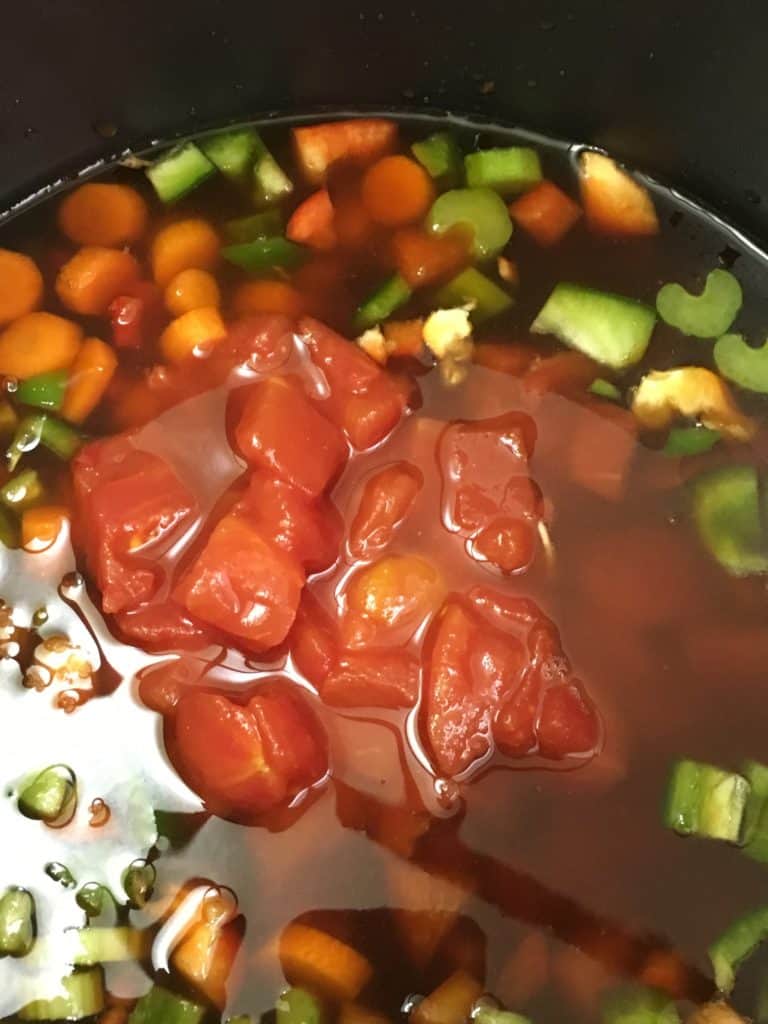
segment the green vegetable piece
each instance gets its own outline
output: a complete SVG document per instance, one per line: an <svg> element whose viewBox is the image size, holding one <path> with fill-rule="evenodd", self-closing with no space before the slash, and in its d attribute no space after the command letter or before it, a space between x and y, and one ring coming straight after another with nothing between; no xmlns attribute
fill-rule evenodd
<svg viewBox="0 0 768 1024"><path fill-rule="evenodd" d="M147 175L161 201L167 204L174 203L198 187L216 173L216 167L194 142L186 142L172 149L145 170Z"/></svg>
<svg viewBox="0 0 768 1024"><path fill-rule="evenodd" d="M671 457L681 457L699 454L709 451L723 438L720 432L699 425L694 427L672 428L669 432L666 443L663 449L664 454Z"/></svg>
<svg viewBox="0 0 768 1024"><path fill-rule="evenodd" d="M123 887L131 905L139 909L151 898L156 880L156 872L153 865L140 859L133 862L126 871L123 878Z"/></svg>
<svg viewBox="0 0 768 1024"><path fill-rule="evenodd" d="M596 396L615 402L620 402L622 398L621 392L617 386L611 382L603 378L596 378L589 387L589 391Z"/></svg>
<svg viewBox="0 0 768 1024"><path fill-rule="evenodd" d="M415 158L427 171L432 178L443 188L450 188L456 186L462 178L462 155L458 144L452 133L446 131L435 133L411 146L411 150Z"/></svg>
<svg viewBox="0 0 768 1024"><path fill-rule="evenodd" d="M738 281L729 271L716 269L709 273L703 291L700 295L693 295L677 283L665 284L658 293L656 303L658 312L664 321L687 335L700 338L716 338L724 334L732 324L742 305L742 290Z"/></svg>
<svg viewBox="0 0 768 1024"><path fill-rule="evenodd" d="M11 888L6 891L0 899L0 956L22 957L27 955L33 947L35 938L35 903L30 893L21 888Z"/></svg>
<svg viewBox="0 0 768 1024"><path fill-rule="evenodd" d="M103 912L105 901L109 895L105 887L96 883L87 883L80 888L76 895L76 902L88 917L97 917Z"/></svg>
<svg viewBox="0 0 768 1024"><path fill-rule="evenodd" d="M197 1003L169 991L155 984L138 1002L128 1018L128 1024L200 1024L205 1015L205 1008Z"/></svg>
<svg viewBox="0 0 768 1024"><path fill-rule="evenodd" d="M435 295L436 301L441 308L451 308L472 304L470 316L474 324L478 325L502 313L511 307L514 301L510 294L475 268L467 268L441 288Z"/></svg>
<svg viewBox="0 0 768 1024"><path fill-rule="evenodd" d="M142 931L125 926L113 927L88 927L77 930L79 947L74 954L74 964L78 966L89 966L102 963L122 962L132 960L142 960L150 953L152 942L152 935L148 930Z"/></svg>
<svg viewBox="0 0 768 1024"><path fill-rule="evenodd" d="M531 147L511 147L490 149L467 154L464 159L467 185L471 187L488 187L504 195L514 195L528 190L541 181L542 177L541 165L538 153Z"/></svg>
<svg viewBox="0 0 768 1024"><path fill-rule="evenodd" d="M23 455L35 449L40 443L62 459L69 460L83 443L83 436L71 426L46 414L38 413L24 418L19 424L12 440L6 452L7 463L10 470L14 470Z"/></svg>
<svg viewBox="0 0 768 1024"><path fill-rule="evenodd" d="M261 146L259 137L253 129L247 128L214 134L199 141L199 148L224 176L236 182L245 181L253 165L255 157Z"/></svg>
<svg viewBox="0 0 768 1024"><path fill-rule="evenodd" d="M291 987L282 992L276 1003L276 1024L322 1024L323 1016L322 1008L315 996L300 987Z"/></svg>
<svg viewBox="0 0 768 1024"><path fill-rule="evenodd" d="M492 1007L481 1006L472 1016L472 1021L476 1024L531 1024L530 1018L510 1011Z"/></svg>
<svg viewBox="0 0 768 1024"><path fill-rule="evenodd" d="M37 472L32 469L27 469L20 472L6 482L0 489L0 500L9 507L20 511L38 501L44 495L44 488Z"/></svg>
<svg viewBox="0 0 768 1024"><path fill-rule="evenodd" d="M434 233L441 234L458 225L464 225L473 231L473 255L480 260L495 256L504 248L512 235L513 225L506 205L497 193L487 188L468 188L446 191L435 200L427 217L427 228Z"/></svg>
<svg viewBox="0 0 768 1024"><path fill-rule="evenodd" d="M227 221L223 227L225 237L228 242L234 244L248 243L256 240L280 235L284 229L283 218L278 208L273 208L248 216Z"/></svg>
<svg viewBox="0 0 768 1024"><path fill-rule="evenodd" d="M226 1024L253 1024L251 1016L245 1015L239 1015L234 1017L230 1017L226 1019Z"/></svg>
<svg viewBox="0 0 768 1024"><path fill-rule="evenodd" d="M746 809L743 833L744 841L743 851L752 859L762 863L768 863L768 767L757 762L749 761L742 766L742 773L750 784L750 794Z"/></svg>
<svg viewBox="0 0 768 1024"><path fill-rule="evenodd" d="M4 509L0 508L0 542L5 547L10 549L17 548L20 542L18 526L15 522Z"/></svg>
<svg viewBox="0 0 768 1024"><path fill-rule="evenodd" d="M764 975L760 981L758 988L753 1017L755 1024L768 1024L768 975Z"/></svg>
<svg viewBox="0 0 768 1024"><path fill-rule="evenodd" d="M736 972L740 964L755 952L758 947L768 936L768 908L764 907L753 911L741 917L728 927L724 933L711 945L708 952L714 971L716 985L719 991L726 995L731 992L735 984Z"/></svg>
<svg viewBox="0 0 768 1024"><path fill-rule="evenodd" d="M752 348L740 334L724 334L715 344L713 354L715 363L722 376L744 389L768 395L768 340L759 348Z"/></svg>
<svg viewBox="0 0 768 1024"><path fill-rule="evenodd" d="M56 371L35 376L19 382L14 396L17 402L25 405L56 410L61 406L69 379L69 373L65 371Z"/></svg>
<svg viewBox="0 0 768 1024"><path fill-rule="evenodd" d="M768 552L762 526L757 472L752 466L740 465L713 470L697 478L692 485L692 503L694 520L701 541L717 561L732 574L739 576L768 571Z"/></svg>
<svg viewBox="0 0 768 1024"><path fill-rule="evenodd" d="M596 361L619 371L640 361L647 350L656 319L653 309L635 300L570 283L559 283L554 289L532 325L531 330L535 333L553 335L567 345L582 352Z"/></svg>
<svg viewBox="0 0 768 1024"><path fill-rule="evenodd" d="M19 810L27 817L51 823L58 821L66 814L71 814L77 799L76 775L68 766L59 764L45 768L23 787L19 794L18 801Z"/></svg>
<svg viewBox="0 0 768 1024"><path fill-rule="evenodd" d="M45 873L54 881L60 884L66 889L71 889L75 887L76 881L72 873L67 866L59 862L54 861L49 863L45 866Z"/></svg>
<svg viewBox="0 0 768 1024"><path fill-rule="evenodd" d="M209 819L211 815L205 811L195 813L175 812L156 809L154 813L158 833L168 840L172 849L181 849L186 846Z"/></svg>
<svg viewBox="0 0 768 1024"><path fill-rule="evenodd" d="M305 253L304 249L281 236L268 238L258 238L250 242L226 246L221 251L224 258L229 262L250 272L261 272L279 268L294 268L303 261Z"/></svg>
<svg viewBox="0 0 768 1024"><path fill-rule="evenodd" d="M682 835L690 835L736 843L740 839L750 787L748 781L741 775L725 771L714 766L684 759L675 765L668 786L664 814L665 825Z"/></svg>
<svg viewBox="0 0 768 1024"><path fill-rule="evenodd" d="M253 170L253 198L256 206L268 206L276 203L285 198L293 192L293 184L264 144L261 138L257 135L257 148Z"/></svg>
<svg viewBox="0 0 768 1024"><path fill-rule="evenodd" d="M367 329L388 319L394 311L404 305L410 298L412 294L411 288L399 274L395 274L384 282L369 298L364 301L355 314L354 323L355 329L362 331Z"/></svg>
<svg viewBox="0 0 768 1024"><path fill-rule="evenodd" d="M9 470L15 470L23 455L33 450L39 445L46 416L42 414L36 414L25 418L19 423L12 440L6 451L6 459Z"/></svg>
<svg viewBox="0 0 768 1024"><path fill-rule="evenodd" d="M61 986L64 993L51 998L35 999L22 1008L17 1015L21 1021L75 1021L94 1016L105 1008L105 994L103 974L100 967L93 967L88 969L76 972L62 979Z"/></svg>
<svg viewBox="0 0 768 1024"><path fill-rule="evenodd" d="M674 1002L666 992L638 985L627 985L611 992L604 999L601 1018L604 1024L680 1024L680 1017Z"/></svg>

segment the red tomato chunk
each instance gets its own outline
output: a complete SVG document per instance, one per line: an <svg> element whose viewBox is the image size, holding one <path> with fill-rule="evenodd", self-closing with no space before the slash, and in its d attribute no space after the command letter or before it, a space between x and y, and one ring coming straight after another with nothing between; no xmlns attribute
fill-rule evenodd
<svg viewBox="0 0 768 1024"><path fill-rule="evenodd" d="M388 546L397 530L407 517L423 484L423 475L417 467L405 462L390 465L377 472L366 481L358 508L350 527L348 545L350 554L355 558L368 559Z"/></svg>

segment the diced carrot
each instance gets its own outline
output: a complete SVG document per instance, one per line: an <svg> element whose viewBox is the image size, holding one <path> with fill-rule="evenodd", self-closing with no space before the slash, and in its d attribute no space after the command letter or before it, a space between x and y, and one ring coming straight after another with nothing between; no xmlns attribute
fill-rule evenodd
<svg viewBox="0 0 768 1024"><path fill-rule="evenodd" d="M471 238L460 226L440 235L434 235L418 228L408 228L397 231L392 240L392 247L395 263L399 272L412 288L433 284L445 278L454 276L469 260Z"/></svg>
<svg viewBox="0 0 768 1024"><path fill-rule="evenodd" d="M600 418L586 410L580 413L568 435L567 465L571 479L580 486L608 500L619 501L624 493L631 462L636 451L637 423L628 410L606 404L600 411Z"/></svg>
<svg viewBox="0 0 768 1024"><path fill-rule="evenodd" d="M573 351L563 351L542 359L534 363L524 376L524 382L527 389L540 394L551 392L570 395L582 394L598 373L598 365L581 353Z"/></svg>
<svg viewBox="0 0 768 1024"><path fill-rule="evenodd" d="M381 119L352 119L347 120L293 128L293 139L298 161L308 181L318 183L322 182L330 166L341 159L360 164L369 163L392 149L397 139L397 123Z"/></svg>
<svg viewBox="0 0 768 1024"><path fill-rule="evenodd" d="M372 967L368 960L351 947L323 931L301 923L291 923L280 935L279 954L283 972L290 983L304 985L330 998L341 1002L354 1000L369 981L373 972Z"/></svg>
<svg viewBox="0 0 768 1024"><path fill-rule="evenodd" d="M280 313L292 318L299 317L304 311L304 301L300 292L290 284L277 280L258 280L245 282L237 287L232 297L232 310L237 317L257 313Z"/></svg>
<svg viewBox="0 0 768 1024"><path fill-rule="evenodd" d="M478 980L464 970L457 970L418 1005L411 1015L413 1024L464 1024L469 1017L472 1006L482 993L483 987Z"/></svg>
<svg viewBox="0 0 768 1024"><path fill-rule="evenodd" d="M340 1008L337 1020L339 1024L390 1024L389 1018L385 1015L354 1002L344 1002Z"/></svg>
<svg viewBox="0 0 768 1024"><path fill-rule="evenodd" d="M604 154L592 151L583 151L579 161L580 189L588 225L594 232L622 236L645 236L657 234L659 230L658 218L649 192L642 184L618 166L614 160Z"/></svg>
<svg viewBox="0 0 768 1024"><path fill-rule="evenodd" d="M285 236L290 240L321 251L333 249L338 242L334 221L334 208L327 190L322 188L310 196L297 207L288 222Z"/></svg>
<svg viewBox="0 0 768 1024"><path fill-rule="evenodd" d="M382 326L382 330L386 343L388 356L417 356L423 351L423 320L418 318L401 321L387 321Z"/></svg>
<svg viewBox="0 0 768 1024"><path fill-rule="evenodd" d="M376 223L389 227L396 227L415 222L425 216L434 199L434 187L432 179L422 165L403 155L385 156L368 169L362 181L362 200L369 214Z"/></svg>
<svg viewBox="0 0 768 1024"><path fill-rule="evenodd" d="M81 246L119 247L139 240L146 230L148 215L147 205L142 197L135 189L121 184L87 183L69 193L58 208L58 222L60 230L72 241Z"/></svg>
<svg viewBox="0 0 768 1024"><path fill-rule="evenodd" d="M549 973L549 948L544 934L539 931L530 931L521 941L506 961L494 986L494 991L507 1005L522 1008L543 988L547 981Z"/></svg>
<svg viewBox="0 0 768 1024"><path fill-rule="evenodd" d="M43 291L43 279L38 267L31 258L21 253L0 248L0 325L10 322L36 309L40 304Z"/></svg>
<svg viewBox="0 0 768 1024"><path fill-rule="evenodd" d="M82 329L70 320L45 312L32 312L14 321L0 335L0 374L24 379L40 374L68 368L74 361L80 348Z"/></svg>
<svg viewBox="0 0 768 1024"><path fill-rule="evenodd" d="M56 292L63 305L74 312L84 315L104 315L114 298L128 291L139 278L140 270L136 260L129 252L97 246L89 246L81 249L62 267L56 280Z"/></svg>
<svg viewBox="0 0 768 1024"><path fill-rule="evenodd" d="M21 539L22 545L27 551L39 552L47 549L56 541L68 517L67 509L62 506L47 505L28 509L22 513L21 522Z"/></svg>
<svg viewBox="0 0 768 1024"><path fill-rule="evenodd" d="M178 364L196 354L202 354L225 337L227 330L217 307L203 307L188 312L172 321L163 332L160 338L160 349L167 362Z"/></svg>
<svg viewBox="0 0 768 1024"><path fill-rule="evenodd" d="M83 343L70 371L70 376L61 409L62 416L72 422L82 423L98 405L109 386L118 364L117 356L113 348L97 338L88 338Z"/></svg>
<svg viewBox="0 0 768 1024"><path fill-rule="evenodd" d="M214 228L206 221L200 218L192 218L175 222L161 229L154 238L151 249L151 262L154 280L163 288L181 271L189 269L213 270L218 263L220 248L220 240Z"/></svg>
<svg viewBox="0 0 768 1024"><path fill-rule="evenodd" d="M223 924L219 921L204 920L193 926L172 954L172 965L179 974L218 1009L223 1010L227 1000L227 985L241 942L241 932L235 921Z"/></svg>
<svg viewBox="0 0 768 1024"><path fill-rule="evenodd" d="M522 196L510 205L509 210L514 220L542 246L551 246L560 241L571 229L581 216L581 210L578 204L552 182L544 180L533 189Z"/></svg>
<svg viewBox="0 0 768 1024"><path fill-rule="evenodd" d="M521 343L511 342L486 342L477 344L473 351L473 362L481 366L519 377L526 373L539 357L537 352L532 346Z"/></svg>
<svg viewBox="0 0 768 1024"><path fill-rule="evenodd" d="M210 272L196 268L190 268L179 272L174 276L165 288L164 299L166 307L173 316L180 316L192 310L207 306L219 306L221 299L220 289L215 278Z"/></svg>

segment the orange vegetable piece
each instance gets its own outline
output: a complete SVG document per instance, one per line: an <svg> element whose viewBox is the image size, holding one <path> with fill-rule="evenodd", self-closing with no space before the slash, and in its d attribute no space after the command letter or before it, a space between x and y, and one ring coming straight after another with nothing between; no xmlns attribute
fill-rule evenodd
<svg viewBox="0 0 768 1024"><path fill-rule="evenodd" d="M36 309L40 304L43 291L43 281L41 273L33 260L24 254L0 248L0 325L10 322Z"/></svg>
<svg viewBox="0 0 768 1024"><path fill-rule="evenodd" d="M95 246L118 247L138 241L143 235L147 227L148 211L145 201L137 191L129 186L120 184L87 183L70 192L59 206L58 215L59 228L70 240L81 246Z"/></svg>
<svg viewBox="0 0 768 1024"><path fill-rule="evenodd" d="M457 970L418 1005L411 1015L413 1024L464 1024L469 1017L472 1006L482 993L484 989L478 980L464 970Z"/></svg>
<svg viewBox="0 0 768 1024"><path fill-rule="evenodd" d="M390 227L397 227L417 221L425 216L434 198L434 186L431 178L422 165L404 155L393 155L384 157L367 170L362 182L362 198L365 208L376 223Z"/></svg>
<svg viewBox="0 0 768 1024"><path fill-rule="evenodd" d="M307 180L316 183L322 182L330 166L341 159L363 165L376 159L393 148L397 138L397 123L388 120L362 118L293 128L293 138L297 159Z"/></svg>
<svg viewBox="0 0 768 1024"><path fill-rule="evenodd" d="M78 354L83 331L78 325L67 319L45 312L32 312L14 321L0 335L0 375L11 376L24 379L43 373L65 369L72 364Z"/></svg>
<svg viewBox="0 0 768 1024"><path fill-rule="evenodd" d="M335 212L328 191L322 188L310 196L300 204L289 219L286 230L286 237L290 240L321 251L333 249L338 242L334 221Z"/></svg>
<svg viewBox="0 0 768 1024"><path fill-rule="evenodd" d="M387 321L382 326L382 330L386 343L388 356L417 356L423 351L423 320L418 318L401 321Z"/></svg>
<svg viewBox="0 0 768 1024"><path fill-rule="evenodd" d="M368 960L347 944L318 929L299 923L292 923L285 928L280 937L279 946L279 957L286 979L292 984L304 985L334 1000L342 1002L354 1000L372 977L373 969Z"/></svg>
<svg viewBox="0 0 768 1024"><path fill-rule="evenodd" d="M582 212L578 204L552 182L545 180L511 204L509 210L514 220L540 245L546 247L556 244L569 232L581 216Z"/></svg>
<svg viewBox="0 0 768 1024"><path fill-rule="evenodd" d="M221 301L220 289L214 276L207 271L196 268L190 268L180 272L172 278L166 287L164 294L165 305L171 314L177 317L193 310L206 306L219 306Z"/></svg>
<svg viewBox="0 0 768 1024"><path fill-rule="evenodd" d="M190 269L213 270L219 261L220 241L215 229L206 221L200 218L191 218L175 222L161 229L156 235L152 244L150 256L154 280L164 288L181 271Z"/></svg>
<svg viewBox="0 0 768 1024"><path fill-rule="evenodd" d="M583 151L579 161L580 189L588 226L595 232L620 236L647 236L657 234L659 230L658 218L649 192L642 184L618 166L614 160L604 154L592 151Z"/></svg>
<svg viewBox="0 0 768 1024"><path fill-rule="evenodd" d="M220 921L204 921L194 925L171 955L174 969L201 994L220 1010L224 1009L227 999L227 985L241 942L240 930L234 921L223 925Z"/></svg>
<svg viewBox="0 0 768 1024"><path fill-rule="evenodd" d="M304 311L304 301L300 292L290 284L276 280L258 280L245 282L236 288L232 301L233 312L237 316L259 313L278 313L293 318L299 317Z"/></svg>
<svg viewBox="0 0 768 1024"><path fill-rule="evenodd" d="M55 285L57 296L67 308L82 315L104 315L114 298L128 291L139 278L140 270L136 259L126 251L94 246L89 246L81 249L61 267Z"/></svg>
<svg viewBox="0 0 768 1024"><path fill-rule="evenodd" d="M48 505L27 509L22 513L21 522L21 544L27 551L39 552L47 549L56 541L68 517L68 512L65 507Z"/></svg>
<svg viewBox="0 0 768 1024"><path fill-rule="evenodd" d="M441 235L435 235L418 228L409 228L398 231L392 239L392 250L398 271L411 287L426 286L454 275L469 262L471 235L461 227L456 227Z"/></svg>
<svg viewBox="0 0 768 1024"><path fill-rule="evenodd" d="M516 376L522 376L539 358L538 354L532 346L520 343L488 342L477 344L473 351L473 362L483 367Z"/></svg>
<svg viewBox="0 0 768 1024"><path fill-rule="evenodd" d="M64 418L76 423L82 423L98 405L109 386L118 364L118 360L114 349L96 337L85 339L71 368L70 377L60 412Z"/></svg>
<svg viewBox="0 0 768 1024"><path fill-rule="evenodd" d="M160 348L165 359L171 363L180 363L214 345L226 336L227 330L217 307L203 307L192 310L171 322L163 332L160 338Z"/></svg>

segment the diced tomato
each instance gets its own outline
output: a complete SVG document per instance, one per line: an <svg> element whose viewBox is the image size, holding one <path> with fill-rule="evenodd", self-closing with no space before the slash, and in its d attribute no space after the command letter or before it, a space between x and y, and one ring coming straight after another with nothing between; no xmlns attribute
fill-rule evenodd
<svg viewBox="0 0 768 1024"><path fill-rule="evenodd" d="M281 643L285 638L294 620L305 578L298 559L267 540L249 518L238 510L230 513L219 521L195 561L176 586L173 595L190 614L213 626L245 640L255 649L264 650Z"/></svg>
<svg viewBox="0 0 768 1024"><path fill-rule="evenodd" d="M376 707L394 709L414 706L418 697L419 683L419 662L413 655L402 649L374 649L344 652L324 680L320 689L323 700L330 705L340 707Z"/></svg>
<svg viewBox="0 0 768 1024"><path fill-rule="evenodd" d="M336 162L342 160L362 165L372 162L393 148L396 141L398 128L396 122L380 119L360 118L293 128L293 136L297 159L307 179L315 184L321 182L329 168Z"/></svg>
<svg viewBox="0 0 768 1024"><path fill-rule="evenodd" d="M293 351L294 342L293 338L294 324L288 317L279 314L267 313L255 313L240 318L231 325L226 339L219 343L216 350L216 358L224 358L237 364L243 364L261 373L271 372L285 364Z"/></svg>
<svg viewBox="0 0 768 1024"><path fill-rule="evenodd" d="M142 605L135 609L118 612L115 619L119 632L127 642L137 644L143 648L152 651L176 649L198 650L207 646L215 639L211 631L185 612L183 608L171 600L157 601Z"/></svg>
<svg viewBox="0 0 768 1024"><path fill-rule="evenodd" d="M476 535L473 541L473 553L499 568L502 572L509 573L521 572L531 564L536 548L536 535L531 522L525 519L506 516L494 519Z"/></svg>
<svg viewBox="0 0 768 1024"><path fill-rule="evenodd" d="M272 473L311 496L320 494L339 471L347 456L347 447L337 427L319 412L306 395L301 384L291 378L273 377L259 382L248 389L243 411L235 430L235 438L240 452L251 464Z"/></svg>
<svg viewBox="0 0 768 1024"><path fill-rule="evenodd" d="M440 236L433 235L420 228L407 228L397 231L391 240L395 265L401 275L411 287L416 288L434 284L454 275L468 263L472 241L472 233L457 227Z"/></svg>
<svg viewBox="0 0 768 1024"><path fill-rule="evenodd" d="M546 247L556 244L566 235L581 217L581 210L578 204L552 182L545 180L512 203L509 209L514 221L522 227L540 245Z"/></svg>
<svg viewBox="0 0 768 1024"><path fill-rule="evenodd" d="M596 363L580 352L566 351L544 358L534 363L523 378L526 389L537 394L543 394L552 392L564 395L582 396L588 387L599 373L599 369Z"/></svg>
<svg viewBox="0 0 768 1024"><path fill-rule="evenodd" d="M415 555L389 555L360 570L349 578L345 588L344 597L346 607L342 625L342 639L346 647L357 648L384 642L406 642L440 602L443 591L441 576L429 562Z"/></svg>
<svg viewBox="0 0 768 1024"><path fill-rule="evenodd" d="M164 308L162 292L153 282L139 281L131 289L129 293L119 295L110 303L108 311L110 317L113 343L117 348L139 349L148 347L158 337L164 322L167 318Z"/></svg>
<svg viewBox="0 0 768 1024"><path fill-rule="evenodd" d="M87 564L101 590L103 611L108 614L135 607L151 598L159 583L162 573L156 563L162 543L169 541L181 526L190 521L196 510L196 501L167 462L158 456L136 448L126 435L117 436L85 445L73 460L72 471Z"/></svg>
<svg viewBox="0 0 768 1024"><path fill-rule="evenodd" d="M368 559L385 549L408 515L423 484L423 475L417 467L407 462L398 462L385 467L377 472L366 481L357 510L350 526L348 544L350 554L356 559Z"/></svg>
<svg viewBox="0 0 768 1024"><path fill-rule="evenodd" d="M317 687L321 687L325 679L336 665L340 647L340 640L337 625L309 591L305 589L290 636L291 653L297 669L306 678Z"/></svg>
<svg viewBox="0 0 768 1024"><path fill-rule="evenodd" d="M334 208L327 190L321 189L311 195L296 208L289 220L286 229L286 237L295 242L321 251L333 249L338 242L334 221Z"/></svg>
<svg viewBox="0 0 768 1024"><path fill-rule="evenodd" d="M320 780L327 770L325 740L319 725L303 701L283 686L266 684L259 688L247 704L239 704L220 694L198 690L186 692L179 702L172 720L172 749L182 776L216 813L253 815L266 811Z"/></svg>
<svg viewBox="0 0 768 1024"><path fill-rule="evenodd" d="M544 695L541 706L541 712L538 728L539 749L543 756L554 758L561 758L571 755L586 755L594 752L600 741L600 723L594 708L578 682L552 686Z"/></svg>

